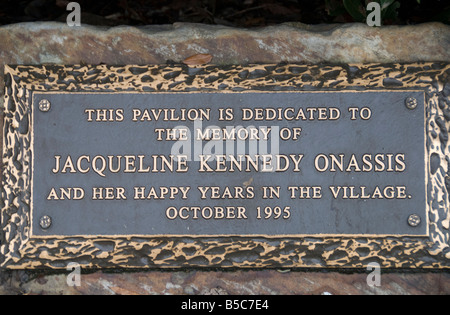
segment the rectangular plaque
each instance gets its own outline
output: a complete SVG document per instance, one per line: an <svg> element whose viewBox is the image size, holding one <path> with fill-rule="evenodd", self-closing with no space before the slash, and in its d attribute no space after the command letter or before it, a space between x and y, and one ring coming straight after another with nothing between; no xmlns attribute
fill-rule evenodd
<svg viewBox="0 0 450 315"><path fill-rule="evenodd" d="M408 225L408 215L417 214L426 222L424 93L420 91L378 91L374 92L316 92L160 93L33 93L33 120L32 235L40 236L59 235L69 236L82 235L256 235L271 236L294 235L427 235L427 223L414 228ZM46 229L40 228L39 217L50 216L53 225ZM411 110L404 105L407 98L417 99L417 109ZM51 103L51 110L44 112L38 109L42 101Z"/></svg>
<svg viewBox="0 0 450 315"><path fill-rule="evenodd" d="M7 66L5 70L6 93L3 156L2 265L9 268L62 268L74 261L87 268L136 267L273 267L361 268L374 261L387 268L448 268L448 222L449 212L446 180L448 176L447 150L448 63L424 63L411 65L384 65L312 66L300 65L208 66L192 68L183 65L167 66Z"/></svg>

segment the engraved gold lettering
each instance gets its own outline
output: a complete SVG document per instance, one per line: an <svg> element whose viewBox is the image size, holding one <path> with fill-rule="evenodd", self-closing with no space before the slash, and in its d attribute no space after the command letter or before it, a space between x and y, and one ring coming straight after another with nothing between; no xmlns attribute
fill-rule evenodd
<svg viewBox="0 0 450 315"><path fill-rule="evenodd" d="M222 188L218 186L198 186L197 188L201 194L201 199L252 199L255 197L254 186L249 186L245 188L239 186L231 187L225 186L227 187Z"/></svg>
<svg viewBox="0 0 450 315"><path fill-rule="evenodd" d="M159 200L159 199L163 200L167 198L173 200L179 197L184 200L188 198L188 194L191 188L189 187L181 187L171 186L167 187L163 186L159 187L150 187L150 188L139 186L141 187L134 187L134 199L137 200Z"/></svg>
<svg viewBox="0 0 450 315"><path fill-rule="evenodd" d="M125 188L121 187L93 187L92 190L92 200L127 200L127 198L125 195Z"/></svg>
<svg viewBox="0 0 450 315"><path fill-rule="evenodd" d="M192 219L196 220L201 219L208 220L215 219L213 220L230 219L247 219L246 209L245 207L221 206L212 207L208 206L201 207L193 206L188 207L182 207L178 208L174 207L170 207L166 209L166 217L171 220L174 220L178 218L185 220Z"/></svg>
<svg viewBox="0 0 450 315"><path fill-rule="evenodd" d="M106 177L108 171L114 174L119 172L130 173L134 173L167 172L165 171L184 173L189 170L187 155L171 155L167 156L161 155L154 155L150 156L142 155L109 155L105 157L101 155L97 155L92 157L88 155L81 155L76 160L69 156L65 157L63 161L61 156L57 155L54 162L55 166L51 171L55 174L60 173L75 173L88 174L91 170L102 177ZM147 164L146 158L154 162Z"/></svg>
<svg viewBox="0 0 450 315"><path fill-rule="evenodd" d="M384 154L380 153L375 155L371 154L363 154L360 159L355 153L348 156L344 154L334 155L336 154L317 154L314 160L314 166L317 171L322 172L328 171L331 172L372 172L370 171L379 172L402 172L406 170L405 158L405 154L390 154L392 153Z"/></svg>
<svg viewBox="0 0 450 315"><path fill-rule="evenodd" d="M150 167L148 167L144 169L144 161L143 161L145 157L145 155L138 155L139 165L138 169L138 173L146 173L150 172Z"/></svg>
<svg viewBox="0 0 450 315"><path fill-rule="evenodd" d="M55 188L52 188L50 192L47 197L47 200L81 200L84 198L85 194L84 189L79 187L70 187L66 188L59 188L59 196Z"/></svg>
<svg viewBox="0 0 450 315"><path fill-rule="evenodd" d="M184 128L155 128L155 133L157 133L157 140L160 141L166 140L167 141L185 141L189 139L188 136L188 129ZM165 135L165 138L162 136Z"/></svg>
<svg viewBox="0 0 450 315"><path fill-rule="evenodd" d="M395 171L397 172L401 172L405 171L406 167L405 160L405 155L403 154L397 154L395 157L396 166L395 167Z"/></svg>
<svg viewBox="0 0 450 315"><path fill-rule="evenodd" d="M292 199L318 199L322 198L322 187L320 186L288 186L288 190L289 190L291 194L290 197Z"/></svg>
<svg viewBox="0 0 450 315"><path fill-rule="evenodd" d="M55 168L52 169L52 172L56 174L57 173L58 173L60 168L60 164L61 156L57 155L58 156L54 156L55 160Z"/></svg>
<svg viewBox="0 0 450 315"><path fill-rule="evenodd" d="M90 122L120 122L124 120L124 110L122 109L85 109L85 111L84 111L87 115L87 121Z"/></svg>
<svg viewBox="0 0 450 315"><path fill-rule="evenodd" d="M269 140L269 135L273 129L270 127L250 127L252 126L246 128L242 127L239 128L233 127L220 128L216 127L208 127L203 130L201 129L196 129L195 136L197 141L203 140L208 141L231 140L239 140L243 141L248 140Z"/></svg>
<svg viewBox="0 0 450 315"><path fill-rule="evenodd" d="M212 155L199 155L200 161L200 165L199 172L234 172L235 168L241 171L249 172L253 171L260 172L284 172L292 168L292 172L301 172L300 165L304 155L300 154L282 155L271 155L265 154L261 155L255 154L257 155L238 155L237 158L232 155L217 155L214 163Z"/></svg>
<svg viewBox="0 0 450 315"><path fill-rule="evenodd" d="M279 108L275 109L271 108L242 108L242 121L248 121L252 120L257 121L284 121L282 120L291 121L304 121L308 120L312 121L316 120L323 121L328 120L332 121L340 118L341 114L340 110L335 107L310 107L305 109L299 108L288 107L286 108Z"/></svg>
<svg viewBox="0 0 450 315"><path fill-rule="evenodd" d="M121 162L122 156L118 155L118 156L108 156L109 170L110 172L114 173L118 173L120 171L121 167ZM115 170L113 167L113 161L114 157L116 157L117 161L117 167ZM81 157L80 158L81 160Z"/></svg>
<svg viewBox="0 0 450 315"><path fill-rule="evenodd" d="M331 192L334 199L339 199L337 198L346 199L402 199L411 198L411 196L408 196L406 192L406 186L400 186L388 185L383 187L375 186L369 193L367 186L330 186L329 188Z"/></svg>
<svg viewBox="0 0 450 315"><path fill-rule="evenodd" d="M190 109L182 108L179 109L175 108L157 108L143 109L143 110L134 108L132 111L133 115L132 122L158 121L183 121L210 120L210 116L211 108L188 108Z"/></svg>
<svg viewBox="0 0 450 315"><path fill-rule="evenodd" d="M126 155L124 156L125 160L125 168L124 172L127 173L132 173L136 172L135 161L136 157L132 155Z"/></svg>
<svg viewBox="0 0 450 315"><path fill-rule="evenodd" d="M90 157L86 155L82 155L84 156L80 156L77 160L77 168L79 172L84 174L89 172L89 168L86 169L82 168L81 163L84 159L85 160L89 163L90 159Z"/></svg>
<svg viewBox="0 0 450 315"><path fill-rule="evenodd" d="M103 156L99 155L97 156L95 156L92 162L92 164L94 172L103 177L107 176L103 173L106 169L107 165L106 159ZM100 167L99 168L97 167L98 163L96 162L101 161Z"/></svg>
<svg viewBox="0 0 450 315"><path fill-rule="evenodd" d="M64 165L63 170L62 168L61 173L66 173L68 168L69 170L70 168L69 172L72 173L76 173L76 171L71 157L69 156L68 156Z"/></svg>
<svg viewBox="0 0 450 315"><path fill-rule="evenodd" d="M279 199L280 197L280 186L274 187L270 186L268 187L263 187L263 199L272 199L276 198Z"/></svg>

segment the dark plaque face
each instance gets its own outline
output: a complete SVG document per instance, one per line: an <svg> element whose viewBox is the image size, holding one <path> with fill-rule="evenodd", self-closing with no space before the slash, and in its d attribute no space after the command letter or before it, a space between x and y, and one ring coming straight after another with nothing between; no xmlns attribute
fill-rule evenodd
<svg viewBox="0 0 450 315"><path fill-rule="evenodd" d="M32 196L33 236L114 235L255 235L272 236L295 235L427 235L427 224L411 227L407 218L414 213L426 222L424 93L419 91L377 91L373 92L332 92L140 93L34 93L33 98L33 150L34 154ZM52 225L44 230L40 226L39 219L45 216L52 218ZM404 103L409 99L416 100L417 106L410 110ZM43 111L38 108L44 102L52 105L49 111Z"/></svg>
<svg viewBox="0 0 450 315"><path fill-rule="evenodd" d="M448 245L448 199L445 183L448 172L445 109L448 105L448 96L442 86L448 83L449 66L445 64L329 67L288 65L243 67L209 67L190 69L184 66L72 67L53 66L31 67L19 66L6 68L3 193L5 202L2 212L2 265L13 268L64 267L72 261L86 267L322 267L363 267L374 261L384 267L443 268L450 266L446 252Z"/></svg>

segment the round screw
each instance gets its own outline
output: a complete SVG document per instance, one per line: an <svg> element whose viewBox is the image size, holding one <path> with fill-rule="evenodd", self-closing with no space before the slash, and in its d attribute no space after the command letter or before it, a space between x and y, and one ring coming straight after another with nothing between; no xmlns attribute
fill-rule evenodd
<svg viewBox="0 0 450 315"><path fill-rule="evenodd" d="M405 103L406 107L411 110L415 109L417 107L418 103L416 98L412 97L408 97L407 99L406 97Z"/></svg>
<svg viewBox="0 0 450 315"><path fill-rule="evenodd" d="M40 111L44 112L48 112L49 111L51 107L51 103L46 99L42 99L39 103L39 107Z"/></svg>
<svg viewBox="0 0 450 315"><path fill-rule="evenodd" d="M40 227L43 229L47 229L51 226L52 222L52 221L51 217L50 217L46 215L45 215L41 217L39 223L40 223Z"/></svg>
<svg viewBox="0 0 450 315"><path fill-rule="evenodd" d="M408 220L408 224L412 227L416 227L421 223L421 219L419 215L415 214L413 214L409 216Z"/></svg>

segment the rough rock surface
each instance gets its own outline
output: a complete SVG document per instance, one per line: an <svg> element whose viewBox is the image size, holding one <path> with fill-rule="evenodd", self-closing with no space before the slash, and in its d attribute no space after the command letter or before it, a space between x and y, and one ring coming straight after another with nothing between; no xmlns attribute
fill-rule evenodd
<svg viewBox="0 0 450 315"><path fill-rule="evenodd" d="M167 295L178 294L231 295L251 295L255 294L268 295L280 294L289 295L305 294L310 295L348 295L357 294L380 295L393 294L397 295L450 294L450 275L442 273L435 274L429 273L418 274L410 273L391 273L381 274L381 287L371 287L366 284L367 274L344 274L333 272L281 272L273 270L264 271L236 271L232 272L210 271L188 271L160 272L156 271L127 273L110 273L98 272L80 275L80 287L66 285L68 272L50 275L38 274L30 275L23 271L16 271L9 281L0 286L0 294L99 294L142 295L163 294Z"/></svg>
<svg viewBox="0 0 450 315"><path fill-rule="evenodd" d="M26 23L0 27L0 96L3 97L3 64L43 64L47 63L70 64L154 64L165 63L169 60L179 62L190 56L201 53L213 55L213 64L275 63L284 61L294 63L358 63L375 62L380 63L430 61L450 61L450 27L437 23L414 26L394 26L378 28L371 28L363 24L307 26L302 24L287 24L256 29L236 29L227 27L177 23L165 26L100 28L87 26L72 28L60 23ZM381 288L370 288L366 282L367 274L344 274L336 272L278 272L273 270L225 272L201 271L107 273L99 271L82 275L81 287L69 287L66 283L66 273L50 274L22 271L0 271L0 294L207 294L450 294L450 273L387 273L382 275ZM3 131L3 119L0 119L0 127Z"/></svg>
<svg viewBox="0 0 450 315"><path fill-rule="evenodd" d="M76 64L82 62L90 64L106 63L111 64L147 64L164 63L168 60L179 62L194 54L207 53L212 55L214 64L298 62L317 63L321 62L342 63L439 61L450 60L450 26L437 23L432 23L415 26L394 26L375 28L362 24L308 26L303 24L286 24L254 29L238 29L221 26L179 23L163 26L102 28L89 26L73 28L61 23L50 23L24 23L0 27L0 64L40 64L45 63Z"/></svg>

